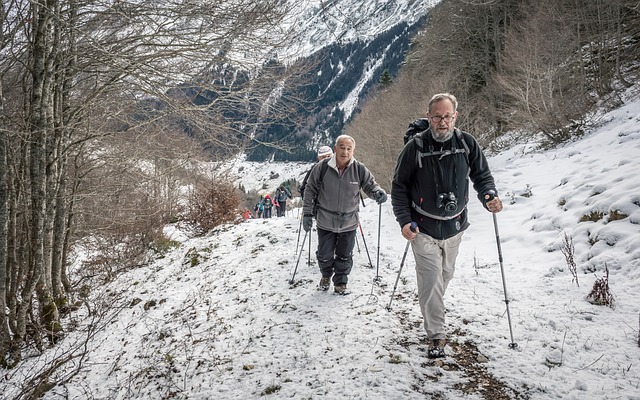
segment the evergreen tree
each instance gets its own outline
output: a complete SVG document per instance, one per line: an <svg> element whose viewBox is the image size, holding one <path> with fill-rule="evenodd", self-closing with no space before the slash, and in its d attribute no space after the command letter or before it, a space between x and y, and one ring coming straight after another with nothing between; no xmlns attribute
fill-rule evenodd
<svg viewBox="0 0 640 400"><path fill-rule="evenodd" d="M390 73L388 69L385 69L382 74L379 80L379 82L380 86L385 87L390 86L393 82L393 80Z"/></svg>

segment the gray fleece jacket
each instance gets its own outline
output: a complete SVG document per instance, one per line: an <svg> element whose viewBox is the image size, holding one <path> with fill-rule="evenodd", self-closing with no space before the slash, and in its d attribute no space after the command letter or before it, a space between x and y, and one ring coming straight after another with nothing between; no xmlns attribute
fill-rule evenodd
<svg viewBox="0 0 640 400"><path fill-rule="evenodd" d="M315 202L316 215L315 215L317 227L331 232L340 233L355 230L360 222L358 214L360 201L360 188L369 197L374 198L374 195L380 188L370 171L362 164L353 158L342 174L339 174L336 163L335 154L330 159L319 162L312 168L305 189L303 215L308 216L313 215ZM328 167L320 185L320 176L323 162L328 162Z"/></svg>

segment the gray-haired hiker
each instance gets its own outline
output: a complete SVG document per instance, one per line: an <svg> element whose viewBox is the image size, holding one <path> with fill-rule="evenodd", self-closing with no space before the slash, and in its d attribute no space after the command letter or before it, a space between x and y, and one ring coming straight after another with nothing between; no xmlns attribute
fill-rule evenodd
<svg viewBox="0 0 640 400"><path fill-rule="evenodd" d="M354 159L355 143L354 139L346 135L341 135L336 139L335 152L330 158L317 163L311 170L304 192L303 227L309 233L313 224L313 218L315 214L318 236L318 246L316 254L321 274L319 289L328 291L332 277L335 293L346 294L348 279L353 263L352 256L359 219L358 214L361 190L380 204L386 201L387 197L385 192L376 182L370 171L361 163Z"/></svg>
<svg viewBox="0 0 640 400"><path fill-rule="evenodd" d="M417 134L407 142L398 159L392 185L391 195L393 210L404 238L410 240L415 260L419 302L429 343L428 356L432 358L444 357L446 343L444 293L454 274L455 263L464 230L468 229L467 208L469 196L469 177L480 200L488 211L495 213L502 210L502 201L498 198L494 181L485 157L477 141L471 135L454 128L457 115L457 100L449 93L434 95L429 103L427 117L429 123L427 129ZM416 221L418 227L415 232L410 229L412 221Z"/></svg>

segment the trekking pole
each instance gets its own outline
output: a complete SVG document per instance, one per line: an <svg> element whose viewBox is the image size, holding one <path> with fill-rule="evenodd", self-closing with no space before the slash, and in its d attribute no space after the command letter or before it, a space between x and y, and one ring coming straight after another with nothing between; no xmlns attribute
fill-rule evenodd
<svg viewBox="0 0 640 400"><path fill-rule="evenodd" d="M312 248L311 243L312 239L310 234L309 236L309 243L308 260L307 265L311 266L311 250Z"/></svg>
<svg viewBox="0 0 640 400"><path fill-rule="evenodd" d="M357 235L355 236L355 240L357 248L358 253L360 254L361 250L360 249L359 243Z"/></svg>
<svg viewBox="0 0 640 400"><path fill-rule="evenodd" d="M509 327L511 342L509 345L509 348L513 349L517 348L518 344L514 342L512 326L509 307L509 299L508 299L506 283L503 264L503 259L499 234L496 214L492 213L498 253L500 267L505 301ZM488 194L488 201L492 201L496 194L492 190Z"/></svg>
<svg viewBox="0 0 640 400"><path fill-rule="evenodd" d="M298 253L298 249L300 234L302 226L302 219L301 217L300 222L298 228L297 236L296 249L295 253L297 254Z"/></svg>
<svg viewBox="0 0 640 400"><path fill-rule="evenodd" d="M308 233L306 230L304 236L302 245L297 260L291 279L289 280L289 284L292 285L293 285L295 281L294 282L295 275L297 271L298 266L302 253L304 249L304 246Z"/></svg>
<svg viewBox="0 0 640 400"><path fill-rule="evenodd" d="M407 241L401 262L400 266L394 286L388 306L385 308L389 311L391 310L391 306L393 298L394 295L400 278L401 273L407 254L410 245L410 241L408 239ZM410 229L414 232L418 224L415 222L411 222Z"/></svg>
<svg viewBox="0 0 640 400"><path fill-rule="evenodd" d="M361 223L359 221L359 226L363 241L365 249L366 250L369 261L370 268L374 269L373 268L373 265L370 257L365 238ZM362 204L363 207L366 207L363 196L361 191L360 190L359 194ZM375 281L377 278L373 280ZM356 239L357 241L357 236Z"/></svg>
<svg viewBox="0 0 640 400"><path fill-rule="evenodd" d="M377 252L376 273L376 277L374 278L374 282L380 282L379 271L380 249L380 244L381 222L381 218L382 204L379 204L379 208L378 229L377 248Z"/></svg>
<svg viewBox="0 0 640 400"><path fill-rule="evenodd" d="M373 268L373 265L371 260L366 242L365 237L361 223L359 221L359 226L365 249L366 252L368 257L370 268L374 269Z"/></svg>

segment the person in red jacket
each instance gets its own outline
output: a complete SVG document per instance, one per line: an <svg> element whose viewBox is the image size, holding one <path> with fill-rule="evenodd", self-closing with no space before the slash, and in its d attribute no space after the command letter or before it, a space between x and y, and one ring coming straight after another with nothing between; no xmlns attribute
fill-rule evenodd
<svg viewBox="0 0 640 400"><path fill-rule="evenodd" d="M253 216L250 210L249 209L245 209L245 211L243 213L243 220L247 220L253 218Z"/></svg>

